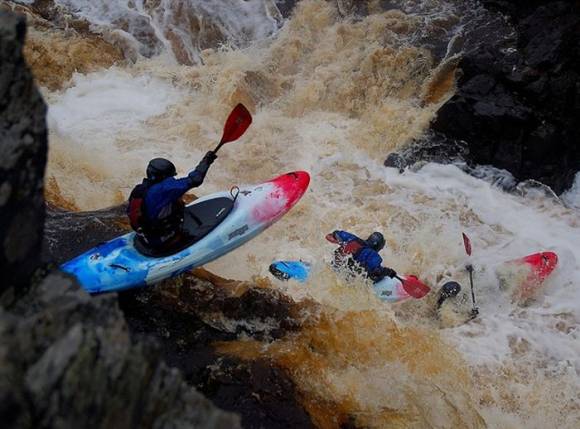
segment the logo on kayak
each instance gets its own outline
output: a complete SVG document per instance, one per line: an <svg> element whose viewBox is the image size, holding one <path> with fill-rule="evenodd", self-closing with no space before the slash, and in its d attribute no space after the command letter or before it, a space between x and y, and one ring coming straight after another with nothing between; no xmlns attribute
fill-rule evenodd
<svg viewBox="0 0 580 429"><path fill-rule="evenodd" d="M247 224L246 224L232 232L228 235L228 239L231 240L234 238L234 237L243 235L249 228Z"/></svg>
<svg viewBox="0 0 580 429"><path fill-rule="evenodd" d="M112 264L109 265L110 267L123 270L126 272L129 272L130 270L130 269L122 265L112 263Z"/></svg>
<svg viewBox="0 0 580 429"><path fill-rule="evenodd" d="M392 295L392 291L390 291L386 290L388 291L383 291L381 292L381 296L390 296Z"/></svg>

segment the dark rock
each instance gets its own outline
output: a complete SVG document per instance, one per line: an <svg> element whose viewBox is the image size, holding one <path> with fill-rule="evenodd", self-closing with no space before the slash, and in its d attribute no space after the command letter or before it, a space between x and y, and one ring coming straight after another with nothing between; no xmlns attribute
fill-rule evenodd
<svg viewBox="0 0 580 429"><path fill-rule="evenodd" d="M296 404L297 393L294 384L283 371L273 366L266 360L257 360L246 362L231 358L222 358L213 365L209 366L203 375L198 388L212 399L215 404L226 410L235 410L242 415L242 426L247 429L256 428L315 428L309 416L303 409Z"/></svg>
<svg viewBox="0 0 580 429"><path fill-rule="evenodd" d="M385 168L386 167L390 167L395 168L400 172L398 173L402 173L407 165L405 159L399 154L394 152L390 154L389 154L384 163Z"/></svg>
<svg viewBox="0 0 580 429"><path fill-rule="evenodd" d="M283 18L288 19L291 15L295 6L296 6L297 0L276 0L275 2L278 9L283 17Z"/></svg>
<svg viewBox="0 0 580 429"><path fill-rule="evenodd" d="M443 135L431 132L426 135L423 139L415 141L398 154L402 159L405 166L430 162L441 163L459 163L464 162L464 159L468 157L469 151L465 142L455 140L451 141Z"/></svg>
<svg viewBox="0 0 580 429"><path fill-rule="evenodd" d="M250 287L242 293L233 293L226 287L218 287L187 274L179 284L166 282L150 289L129 291L119 294L119 301L135 338L154 338L163 344L164 358L171 367L179 368L188 381L220 407L240 414L244 428L274 428L313 427L310 417L299 402L295 386L288 374L265 359L246 361L233 357L226 357L216 352L213 346L215 342L237 341L240 335L260 341L268 341L285 336L301 327L298 305L276 290Z"/></svg>
<svg viewBox="0 0 580 429"><path fill-rule="evenodd" d="M44 220L43 176L46 162L47 140L47 132L45 119L46 107L40 94L34 84L32 75L23 58L22 49L26 32L25 18L5 12L0 12L0 265L4 279L0 285L0 294L11 286L20 289L26 286L40 263L40 251Z"/></svg>
<svg viewBox="0 0 580 429"><path fill-rule="evenodd" d="M125 213L125 204L106 209L88 212L67 212L49 206L47 212L42 256L44 261L59 264L63 263L103 242L108 241L115 237L125 233L130 229L127 223L127 217Z"/></svg>
<svg viewBox="0 0 580 429"><path fill-rule="evenodd" d="M125 322L113 294L91 298L70 279L61 274L52 274L19 301L9 313L0 313L0 397L5 399L0 409L0 417L4 427L82 427L87 428L110 427L187 427L225 428L240 427L236 416L218 410L200 394L185 384L178 371L170 369L161 361L159 349L155 343L144 341L132 343Z"/></svg>
<svg viewBox="0 0 580 429"><path fill-rule="evenodd" d="M510 171L517 180L533 179L541 181L560 193L570 187L580 166L580 134L577 124L580 114L580 5L576 2L552 1L483 1L484 5L492 10L508 14L508 20L494 20L495 30L476 37L472 34L460 64L463 74L458 82L458 91L440 110L431 127L450 142L465 141L470 149L466 161L478 164L488 164Z"/></svg>

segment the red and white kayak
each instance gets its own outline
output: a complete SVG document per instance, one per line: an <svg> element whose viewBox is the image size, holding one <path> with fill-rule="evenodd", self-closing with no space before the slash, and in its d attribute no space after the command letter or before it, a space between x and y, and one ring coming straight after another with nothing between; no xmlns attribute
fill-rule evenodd
<svg viewBox="0 0 580 429"><path fill-rule="evenodd" d="M117 291L152 284L177 275L210 262L246 243L278 220L298 202L308 187L310 180L310 175L302 170L285 174L264 183L239 189L239 192L223 192L210 195L197 200L186 207L186 227L188 220L190 225L186 229L195 242L173 254L162 256L148 256L140 246L135 233L129 233L102 244L67 262L59 268L64 271L74 275L85 289L91 293Z"/></svg>
<svg viewBox="0 0 580 429"><path fill-rule="evenodd" d="M514 297L524 300L533 296L555 269L558 263L558 257L556 253L547 251L536 253L517 259L506 262L497 268L497 273L502 283L512 285Z"/></svg>

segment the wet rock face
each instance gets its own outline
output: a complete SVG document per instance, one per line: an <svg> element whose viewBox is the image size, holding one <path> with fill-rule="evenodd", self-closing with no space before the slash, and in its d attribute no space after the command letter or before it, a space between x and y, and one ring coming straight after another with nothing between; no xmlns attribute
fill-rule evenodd
<svg viewBox="0 0 580 429"><path fill-rule="evenodd" d="M218 354L213 346L217 342L237 341L241 336L262 341L277 339L301 329L300 312L293 301L276 290L251 287L245 290L233 290L226 285L217 286L190 275L184 275L179 282L164 282L152 288L127 291L119 294L119 301L128 323L130 331L135 338L155 338L162 343L164 358L169 366L180 369L188 383L194 386L221 408L241 414L243 428L306 428L314 427L310 417L299 402L296 388L289 375L266 359L244 360Z"/></svg>
<svg viewBox="0 0 580 429"><path fill-rule="evenodd" d="M46 163L47 141L47 132L45 119L46 107L40 94L34 84L32 75L23 58L22 51L26 30L24 18L5 12L0 12L0 266L2 270L3 280L0 284L0 293L12 286L20 288L29 283L32 273L38 268L44 219L43 176Z"/></svg>
<svg viewBox="0 0 580 429"><path fill-rule="evenodd" d="M46 215L45 230L42 253L42 257L45 262L52 262L56 264L61 264L94 247L100 243L108 241L129 231L130 229L125 211L127 205L120 205L107 209L88 212L66 212L49 206Z"/></svg>
<svg viewBox="0 0 580 429"><path fill-rule="evenodd" d="M64 428L79 427L88 428L111 427L166 427L239 428L239 418L218 409L193 388L187 385L178 371L167 367L160 358L158 345L148 341L132 342L124 319L114 294L92 297L85 293L70 279L61 274L52 274L7 312L0 312L0 419L4 427L47 427Z"/></svg>
<svg viewBox="0 0 580 429"><path fill-rule="evenodd" d="M467 142L469 150L468 160L478 164L490 164L510 171L518 180L536 179L550 186L559 194L572 185L575 173L580 169L580 134L577 121L580 116L580 6L578 2L556 1L507 1L495 0L482 2L493 12L507 14L505 22L498 21L494 29L472 41L472 46L466 46L465 53L460 65L463 75L459 80L457 94L440 109L432 128L450 140Z"/></svg>

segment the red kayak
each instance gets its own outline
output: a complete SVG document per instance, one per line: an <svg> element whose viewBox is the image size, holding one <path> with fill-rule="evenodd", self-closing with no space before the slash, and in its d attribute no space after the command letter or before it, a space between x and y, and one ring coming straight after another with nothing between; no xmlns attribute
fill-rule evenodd
<svg viewBox="0 0 580 429"><path fill-rule="evenodd" d="M498 271L501 280L510 282L515 280L516 287L514 290L514 297L521 299L526 299L532 297L556 268L558 263L558 256L553 252L539 252L515 260L509 261L502 265Z"/></svg>

